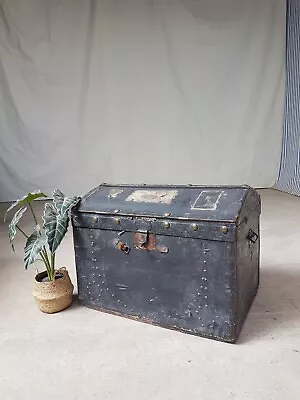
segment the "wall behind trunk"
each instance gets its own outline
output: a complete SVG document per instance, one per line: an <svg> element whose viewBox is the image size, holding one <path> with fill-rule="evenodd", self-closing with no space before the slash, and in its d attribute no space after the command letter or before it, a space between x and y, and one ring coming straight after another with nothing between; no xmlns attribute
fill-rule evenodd
<svg viewBox="0 0 300 400"><path fill-rule="evenodd" d="M0 201L12 200L30 190L41 189L49 194L55 186L69 193L81 194L102 182L229 184L247 183L256 186L271 186L276 179L280 156L284 95L285 2L280 0L59 0L0 0Z"/></svg>

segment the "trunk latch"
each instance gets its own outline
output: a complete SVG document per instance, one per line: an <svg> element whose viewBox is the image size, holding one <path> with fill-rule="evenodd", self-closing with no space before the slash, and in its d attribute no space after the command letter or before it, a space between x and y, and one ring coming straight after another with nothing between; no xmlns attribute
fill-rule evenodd
<svg viewBox="0 0 300 400"><path fill-rule="evenodd" d="M157 245L156 242L156 238L155 234L151 234L147 231L138 231L140 232L135 232L133 238L134 247L139 250L156 251L163 253L168 253L169 249L165 246Z"/></svg>

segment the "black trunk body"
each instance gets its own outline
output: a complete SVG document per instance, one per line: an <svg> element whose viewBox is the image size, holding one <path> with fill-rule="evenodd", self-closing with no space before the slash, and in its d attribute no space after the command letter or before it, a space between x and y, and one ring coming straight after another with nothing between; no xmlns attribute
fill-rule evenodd
<svg viewBox="0 0 300 400"><path fill-rule="evenodd" d="M103 184L87 194L72 211L72 216L79 299L86 306L184 332L228 342L235 342L257 291L259 280L259 219L261 208L260 199L255 190L247 186L230 187L176 186L136 186L128 185L112 186Z"/></svg>

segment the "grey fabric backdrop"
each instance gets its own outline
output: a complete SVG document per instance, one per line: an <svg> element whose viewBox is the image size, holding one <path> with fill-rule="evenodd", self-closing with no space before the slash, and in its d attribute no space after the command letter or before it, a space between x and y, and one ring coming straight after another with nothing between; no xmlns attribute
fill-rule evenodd
<svg viewBox="0 0 300 400"><path fill-rule="evenodd" d="M83 193L103 181L118 182L134 182L226 184L246 183L256 186L272 186L276 180L280 157L284 102L285 5L283 0L88 0L0 0L0 201L13 200L29 190L40 189L48 193L56 186L69 193Z"/></svg>
<svg viewBox="0 0 300 400"><path fill-rule="evenodd" d="M297 0L288 0L287 5L287 38L286 61L286 86L285 109L285 115L283 135L281 161L278 179L275 186L276 188L296 195L300 195L300 108L300 66L299 62L300 58L300 2Z"/></svg>

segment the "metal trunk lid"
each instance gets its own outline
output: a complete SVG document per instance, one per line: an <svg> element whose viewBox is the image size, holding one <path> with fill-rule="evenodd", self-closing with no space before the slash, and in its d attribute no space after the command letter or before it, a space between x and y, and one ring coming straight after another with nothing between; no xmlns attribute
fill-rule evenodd
<svg viewBox="0 0 300 400"><path fill-rule="evenodd" d="M79 213L89 213L101 215L116 215L140 217L161 218L200 221L214 221L236 223L241 215L241 210L249 193L253 191L254 195L252 200L248 205L246 213L249 213L258 207L259 200L258 196L254 190L248 186L218 186L214 187L200 186L170 186L146 185L142 186L128 185L112 185L102 184L83 197L76 210Z"/></svg>

